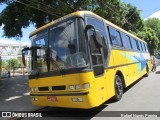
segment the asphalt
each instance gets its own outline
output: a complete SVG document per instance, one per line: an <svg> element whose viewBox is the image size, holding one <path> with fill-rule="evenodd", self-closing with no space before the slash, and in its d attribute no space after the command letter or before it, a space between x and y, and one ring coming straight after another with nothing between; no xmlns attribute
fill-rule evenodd
<svg viewBox="0 0 160 120"><path fill-rule="evenodd" d="M29 95L28 78L28 76L26 75L21 75L23 76L18 76L10 78L5 78L1 80L0 81L0 111L33 111L38 109L41 107L32 106Z"/></svg>

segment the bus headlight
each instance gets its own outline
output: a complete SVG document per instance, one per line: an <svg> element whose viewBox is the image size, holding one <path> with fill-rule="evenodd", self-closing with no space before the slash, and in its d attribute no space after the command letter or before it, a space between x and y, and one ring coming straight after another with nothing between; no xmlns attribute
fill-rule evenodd
<svg viewBox="0 0 160 120"><path fill-rule="evenodd" d="M81 88L79 84L75 85L70 85L69 88L71 90L79 90Z"/></svg>
<svg viewBox="0 0 160 120"><path fill-rule="evenodd" d="M80 89L80 85L75 85L75 87L78 91Z"/></svg>
<svg viewBox="0 0 160 120"><path fill-rule="evenodd" d="M30 88L30 90L31 92L38 91L38 88L34 87L36 88Z"/></svg>
<svg viewBox="0 0 160 120"><path fill-rule="evenodd" d="M84 89L86 89L90 88L90 84L88 83L84 83L83 86Z"/></svg>
<svg viewBox="0 0 160 120"><path fill-rule="evenodd" d="M70 90L75 90L75 86L73 85L71 85L69 86Z"/></svg>
<svg viewBox="0 0 160 120"><path fill-rule="evenodd" d="M81 85L77 84L78 85L69 85L69 89L72 90L79 90L83 88L83 89L87 89L90 88L90 84L88 83L84 83L81 88Z"/></svg>

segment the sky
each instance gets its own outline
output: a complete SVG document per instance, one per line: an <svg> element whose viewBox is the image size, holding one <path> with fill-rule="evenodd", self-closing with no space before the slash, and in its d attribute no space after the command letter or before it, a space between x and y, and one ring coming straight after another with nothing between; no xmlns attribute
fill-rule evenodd
<svg viewBox="0 0 160 120"><path fill-rule="evenodd" d="M132 5L137 7L138 10L141 10L141 17L144 19L149 18L155 16L153 17L157 17L160 18L160 1L158 0L121 0L121 2L124 2L128 4L128 3L132 4Z"/></svg>
<svg viewBox="0 0 160 120"><path fill-rule="evenodd" d="M141 11L141 17L144 19L155 17L160 19L160 1L158 0L121 0L121 2L124 2L128 4L128 3L132 4L132 5L137 7L137 9ZM30 44L29 35L34 29L35 31L35 27L33 25L29 25L31 26L22 30L23 32L23 38L22 36L21 40L16 40L13 38L7 39L9 38L2 37L3 33L3 26L0 27L0 43L4 43L9 44L7 43L14 44L24 44L28 45ZM1 4L0 5L0 14L1 12L6 6L7 5Z"/></svg>

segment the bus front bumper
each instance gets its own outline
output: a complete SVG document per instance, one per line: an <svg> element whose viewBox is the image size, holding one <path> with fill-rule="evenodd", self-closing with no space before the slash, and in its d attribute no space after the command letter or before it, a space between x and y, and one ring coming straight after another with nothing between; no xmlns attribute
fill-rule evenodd
<svg viewBox="0 0 160 120"><path fill-rule="evenodd" d="M32 102L33 105L40 106L49 106L58 107L75 108L80 108L87 109L92 108L97 106L95 98L95 95L93 91L91 90L89 91L80 91L72 92L70 91L66 92L68 91L62 92L48 92L42 93L38 92L36 93L32 93L30 94Z"/></svg>

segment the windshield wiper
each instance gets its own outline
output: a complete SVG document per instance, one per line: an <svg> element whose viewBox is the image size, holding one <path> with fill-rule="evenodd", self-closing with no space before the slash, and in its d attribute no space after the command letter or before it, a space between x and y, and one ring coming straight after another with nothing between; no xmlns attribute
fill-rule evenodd
<svg viewBox="0 0 160 120"><path fill-rule="evenodd" d="M59 70L62 75L66 74L64 73L66 72L62 69L60 67L57 62L53 59L52 58L52 63L54 63L54 64L58 70Z"/></svg>

